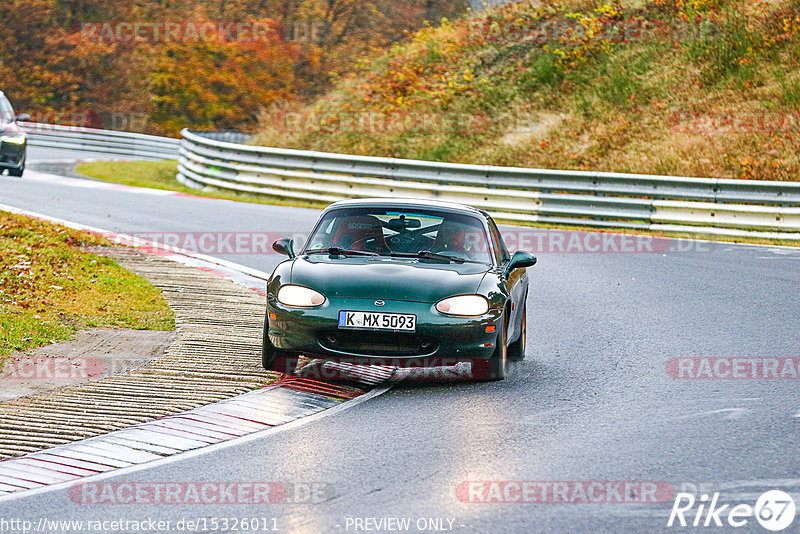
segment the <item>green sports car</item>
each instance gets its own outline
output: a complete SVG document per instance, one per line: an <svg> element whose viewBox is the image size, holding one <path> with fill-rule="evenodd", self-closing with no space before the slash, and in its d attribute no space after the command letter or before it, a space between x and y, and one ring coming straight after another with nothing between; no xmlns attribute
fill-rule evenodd
<svg viewBox="0 0 800 534"><path fill-rule="evenodd" d="M507 359L521 359L525 356L526 304L528 285L526 267L536 264L536 257L524 251L510 255L493 219L482 210L454 203L424 200L365 199L336 202L324 210L301 251L294 252L292 239L284 238L273 243L274 250L290 257L276 267L267 285L267 311L264 329L262 357L265 369L293 373L299 355L350 363L414 367L442 367L470 361L473 378L488 380L504 379Z"/></svg>

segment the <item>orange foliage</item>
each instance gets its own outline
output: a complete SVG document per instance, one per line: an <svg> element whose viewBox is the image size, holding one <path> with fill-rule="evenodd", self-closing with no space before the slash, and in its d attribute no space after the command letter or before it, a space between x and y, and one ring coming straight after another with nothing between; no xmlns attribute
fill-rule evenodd
<svg viewBox="0 0 800 534"><path fill-rule="evenodd" d="M292 98L294 87L294 64L298 55L296 46L290 43L283 43L276 37L274 43L214 40L198 43L170 43L160 49L154 69L150 75L154 106L152 119L167 131L176 131L188 124L194 127L212 129L233 129L245 123L254 123L260 110L268 103Z"/></svg>
<svg viewBox="0 0 800 534"><path fill-rule="evenodd" d="M425 19L464 11L466 0L225 0L175 0L168 2L120 2L116 0L7 0L0 5L4 29L0 34L0 85L20 112L24 111L40 117L54 111L67 123L70 111L81 117L122 116L121 128L137 123L142 131L175 134L183 127L245 129L255 125L258 112L274 103L312 97L330 87L330 74L350 70L353 61L402 37L405 30L420 27ZM223 31L218 38L163 40L163 26L170 23L181 28L207 21L269 27L270 38L226 39ZM143 40L126 39L135 23L145 26ZM145 117L144 121L124 119L135 116ZM92 126L102 125L102 120L92 120Z"/></svg>

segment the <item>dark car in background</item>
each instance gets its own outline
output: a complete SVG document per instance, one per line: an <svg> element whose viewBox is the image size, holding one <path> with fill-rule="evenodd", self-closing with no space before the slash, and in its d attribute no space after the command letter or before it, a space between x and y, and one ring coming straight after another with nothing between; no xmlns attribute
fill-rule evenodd
<svg viewBox="0 0 800 534"><path fill-rule="evenodd" d="M27 142L26 132L19 126L18 121L30 120L31 116L25 113L16 115L11 104L4 93L0 92L0 173L4 169L8 170L9 175L18 177L22 176L25 169Z"/></svg>
<svg viewBox="0 0 800 534"><path fill-rule="evenodd" d="M277 266L269 282L262 352L264 368L292 373L300 354L315 358L361 364L406 367L448 367L460 362L471 362L474 379L499 380L505 377L506 359L519 360L525 356L527 280L526 268L535 264L537 258L524 251L510 255L492 218L482 210L454 203L426 200L365 199L336 202L323 212L303 249L295 255L292 239L277 240L274 249L290 258Z"/></svg>

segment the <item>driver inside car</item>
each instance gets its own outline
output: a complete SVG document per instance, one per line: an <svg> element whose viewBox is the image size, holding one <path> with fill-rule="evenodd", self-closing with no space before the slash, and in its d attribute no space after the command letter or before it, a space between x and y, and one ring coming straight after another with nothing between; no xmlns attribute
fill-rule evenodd
<svg viewBox="0 0 800 534"><path fill-rule="evenodd" d="M466 259L479 261L483 260L488 249L483 228L479 226L477 222L473 224L460 220L444 219L440 226L430 251L437 253L454 256Z"/></svg>

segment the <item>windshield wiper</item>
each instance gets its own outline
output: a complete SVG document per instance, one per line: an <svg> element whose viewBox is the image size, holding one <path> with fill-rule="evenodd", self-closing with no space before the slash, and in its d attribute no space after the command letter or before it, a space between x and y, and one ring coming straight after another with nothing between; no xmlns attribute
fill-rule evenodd
<svg viewBox="0 0 800 534"><path fill-rule="evenodd" d="M436 253L428 250L426 251L419 251L416 256L423 259L427 259L447 261L453 261L459 263L463 263L467 261L466 259L460 257L444 255L445 254Z"/></svg>
<svg viewBox="0 0 800 534"><path fill-rule="evenodd" d="M340 247L336 246L332 246L322 249L309 251L308 254L319 254L342 255L372 256L377 256L378 254L374 252L344 249Z"/></svg>
<svg viewBox="0 0 800 534"><path fill-rule="evenodd" d="M438 260L451 262L452 261L460 264L467 263L474 263L483 265L487 265L489 263L483 261L468 259L456 256L451 256L443 254L435 253L431 251L420 251L416 253L391 252L387 254L381 254L381 256L385 256L415 258Z"/></svg>

